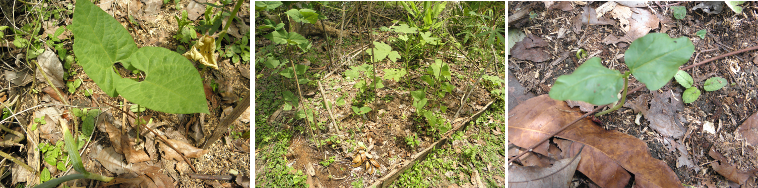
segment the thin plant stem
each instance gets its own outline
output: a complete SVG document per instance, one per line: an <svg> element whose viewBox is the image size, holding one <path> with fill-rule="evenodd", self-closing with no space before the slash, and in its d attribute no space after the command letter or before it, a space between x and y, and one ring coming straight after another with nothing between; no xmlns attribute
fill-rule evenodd
<svg viewBox="0 0 758 188"><path fill-rule="evenodd" d="M620 102L616 105L610 109L601 112L594 115L597 117L614 111L617 110L624 105L627 95L627 90L629 80L628 78L624 78L624 84L622 98Z"/></svg>

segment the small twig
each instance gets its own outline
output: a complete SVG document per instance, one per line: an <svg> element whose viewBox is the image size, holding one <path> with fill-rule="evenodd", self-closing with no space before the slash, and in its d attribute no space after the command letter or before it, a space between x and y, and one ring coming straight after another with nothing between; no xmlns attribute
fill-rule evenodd
<svg viewBox="0 0 758 188"><path fill-rule="evenodd" d="M216 180L229 181L233 179L234 177L235 176L227 175L210 175L200 174L188 173L188 174L191 178L207 180Z"/></svg>
<svg viewBox="0 0 758 188"><path fill-rule="evenodd" d="M204 143L203 149L207 149L217 141L222 135L228 131L229 125L233 123L243 112L249 108L250 102L250 97L249 92L242 101L238 103L238 105L233 109L231 113L224 118L221 123L215 128L214 132L210 138Z"/></svg>
<svg viewBox="0 0 758 188"><path fill-rule="evenodd" d="M340 131L336 120L329 105L326 105L329 115L332 121L332 124L335 128L336 129L338 134L341 135L342 135L341 131ZM321 81L318 81L319 89L321 91L322 101L323 99L324 103L328 103L328 101L326 99L324 89L323 89Z"/></svg>

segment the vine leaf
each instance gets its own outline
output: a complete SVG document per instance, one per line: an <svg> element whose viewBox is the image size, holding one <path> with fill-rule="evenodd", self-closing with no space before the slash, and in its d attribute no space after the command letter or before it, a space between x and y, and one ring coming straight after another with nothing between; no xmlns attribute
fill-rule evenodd
<svg viewBox="0 0 758 188"><path fill-rule="evenodd" d="M571 75L563 75L557 78L555 83L549 93L550 97L557 100L575 100L588 102L595 105L602 105L609 104L618 100L618 92L623 88L623 75L617 70L612 70L605 67L600 63L600 58L593 57L580 66Z"/></svg>
<svg viewBox="0 0 758 188"><path fill-rule="evenodd" d="M138 49L131 36L118 21L89 1L77 1L73 24L71 28L75 36L74 51L86 73L93 79L100 88L110 96L114 97L120 94L126 99L154 110L169 113L209 113L204 94L200 75L190 61L180 54L165 48L155 47L144 47ZM144 81L138 82L127 78L123 78L112 69L113 65L118 62L122 63L124 67L130 70L143 70L146 76Z"/></svg>
<svg viewBox="0 0 758 188"><path fill-rule="evenodd" d="M107 94L112 97L118 96L113 80L114 76L118 76L111 68L114 63L123 61L133 54L137 49L137 47L129 33L123 27L119 22L89 1L77 1L72 25L69 27L75 35L73 49L78 59L80 64L91 79Z"/></svg>
<svg viewBox="0 0 758 188"><path fill-rule="evenodd" d="M674 39L670 38L666 33L652 33L643 37L636 39L625 53L625 62L632 73L640 82L645 83L647 88L652 91L660 89L664 85L677 73L679 67L688 61L694 52L694 46L690 40L686 37L682 37Z"/></svg>

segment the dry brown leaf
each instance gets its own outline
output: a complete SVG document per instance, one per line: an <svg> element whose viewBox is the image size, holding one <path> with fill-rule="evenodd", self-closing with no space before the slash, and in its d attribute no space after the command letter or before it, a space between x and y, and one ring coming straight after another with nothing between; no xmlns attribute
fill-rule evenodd
<svg viewBox="0 0 758 188"><path fill-rule="evenodd" d="M658 28L660 22L657 16L650 13L650 11L640 8L631 8L632 13L630 18L627 20L629 24L629 28L622 27L626 32L625 36L619 37L614 35L610 35L604 39L603 38L603 43L608 44L615 44L619 42L631 42L649 33L650 30Z"/></svg>
<svg viewBox="0 0 758 188"><path fill-rule="evenodd" d="M728 179L728 180L739 183L742 186L748 179L752 177L756 170L750 170L753 172L748 172L742 171L737 169L735 165L731 165L728 161L722 154L718 152L712 147L709 152L709 156L719 161L711 163L711 165L715 171Z"/></svg>
<svg viewBox="0 0 758 188"><path fill-rule="evenodd" d="M150 157L146 154L144 150L137 150L133 148L133 145L127 134L122 134L121 140L122 150L122 151L126 157L126 160L130 163L137 163L147 161L151 160L150 159Z"/></svg>
<svg viewBox="0 0 758 188"><path fill-rule="evenodd" d="M602 17L598 18L597 14L595 9L588 6L584 6L586 7L582 7L583 11L583 13L573 18L572 21L574 28L575 33L581 33L581 26L586 25L609 25L614 23L614 21L610 19Z"/></svg>
<svg viewBox="0 0 758 188"><path fill-rule="evenodd" d="M617 1L617 3L628 7L646 7L647 5L647 1Z"/></svg>
<svg viewBox="0 0 758 188"><path fill-rule="evenodd" d="M593 110L595 106L595 105L586 102L580 101L566 100L567 104L571 107L580 107L580 110L584 112L589 112Z"/></svg>
<svg viewBox="0 0 758 188"><path fill-rule="evenodd" d="M96 125L101 132L106 132L111 143L116 152L123 154L122 150L123 151L121 143L121 130L115 126L114 127L114 123L120 123L118 122L114 122L114 118L110 112L104 112L99 115L98 118Z"/></svg>
<svg viewBox="0 0 758 188"><path fill-rule="evenodd" d="M167 139L168 142L175 148L184 155L189 158L195 158L199 157L203 155L207 152L207 150L203 150L199 148L193 146L183 141L181 141L173 139Z"/></svg>
<svg viewBox="0 0 758 188"><path fill-rule="evenodd" d="M577 167L582 157L577 155L576 159L572 158L567 158L559 160L552 166L547 168L525 166L525 167L514 165L509 166L508 183L509 187L569 187Z"/></svg>
<svg viewBox="0 0 758 188"><path fill-rule="evenodd" d="M653 100L650 102L651 106L647 113L643 114L650 123L649 126L654 130L655 130L663 136L668 137L681 138L686 130L681 124L677 115L677 111L683 111L683 103L680 95L669 90L662 93L653 92Z"/></svg>
<svg viewBox="0 0 758 188"><path fill-rule="evenodd" d="M630 28L629 27L629 20L631 17L632 12L630 8L626 6L616 6L611 12L611 14L614 18L619 20L620 25L621 29L625 32L628 32Z"/></svg>
<svg viewBox="0 0 758 188"><path fill-rule="evenodd" d="M683 187L676 175L663 161L653 158L648 151L647 144L635 137L615 131L606 130L587 119L583 119L557 135L557 137L575 141L586 145L582 154L582 159L578 168L594 182L610 182L609 178L617 178L612 177L614 173L602 172L598 174L592 174L605 169L615 163L635 175L635 184L644 187ZM509 112L509 141L520 147L527 147L536 143L535 138L543 138L581 116L581 112L570 112L570 108L563 102L552 99L547 95L542 95L526 101ZM590 164L597 164L598 161L607 161L607 165L595 171L582 171L582 166ZM592 156L606 156L609 160ZM593 155L593 149L597 150L597 154ZM546 145L542 151L547 151Z"/></svg>
<svg viewBox="0 0 758 188"><path fill-rule="evenodd" d="M651 99L651 95L646 93L644 93L639 96L633 100L627 100L623 106L623 107L630 108L635 112L633 113L638 113L642 112L643 114L647 112L649 108L648 101L652 100Z"/></svg>
<svg viewBox="0 0 758 188"><path fill-rule="evenodd" d="M569 1L561 1L551 6L551 9L559 9L567 12L573 10L574 8L571 2Z"/></svg>
<svg viewBox="0 0 758 188"><path fill-rule="evenodd" d="M621 166L617 162L610 158L601 151L593 147L589 147L585 146L584 149L581 149L584 144L577 142L555 138L554 140L564 152L563 157L568 158L574 156L581 150L582 161L576 170L578 170L593 180L593 182L602 187L623 187L628 184L631 178L631 174Z"/></svg>
<svg viewBox="0 0 758 188"><path fill-rule="evenodd" d="M54 144L58 142L58 141L62 141L63 136L61 132L60 127L58 124L60 117L61 111L57 108L53 107L41 108L37 113L45 116L46 124L38 125L38 128L40 132L40 138L47 139L50 143Z"/></svg>
<svg viewBox="0 0 758 188"><path fill-rule="evenodd" d="M206 6L200 3L206 3L206 0L192 0L194 1L190 1L186 8L188 13L188 19L192 20L193 21L197 20L200 16L204 14L206 8L204 7Z"/></svg>
<svg viewBox="0 0 758 188"><path fill-rule="evenodd" d="M104 149L99 144L97 147L98 152L90 152L90 157L96 160L104 167L109 171L117 175L119 175L131 172L131 166L124 163L123 155L116 153L113 147L109 147Z"/></svg>
<svg viewBox="0 0 758 188"><path fill-rule="evenodd" d="M542 62L546 61L550 59L550 55L545 51L544 47L548 46L548 43L539 37L530 34L521 41L516 43L509 53L515 58L523 60L529 60L535 62Z"/></svg>
<svg viewBox="0 0 758 188"><path fill-rule="evenodd" d="M606 13L614 9L617 5L618 4L613 1L609 1L600 6L596 9L596 17L599 18L603 16Z"/></svg>
<svg viewBox="0 0 758 188"><path fill-rule="evenodd" d="M55 87L61 88L65 87L65 83L63 82L63 78L64 72L62 64L59 59L56 53L49 49L46 49L38 58L39 67L37 67L37 72L36 77L39 81L44 83L48 83L45 77L40 70L43 70L52 83L56 86Z"/></svg>
<svg viewBox="0 0 758 188"><path fill-rule="evenodd" d="M747 144L752 146L754 147L758 147L758 113L754 113L756 114L751 115L748 119L744 121L742 125L741 125L737 128L737 132L745 139Z"/></svg>

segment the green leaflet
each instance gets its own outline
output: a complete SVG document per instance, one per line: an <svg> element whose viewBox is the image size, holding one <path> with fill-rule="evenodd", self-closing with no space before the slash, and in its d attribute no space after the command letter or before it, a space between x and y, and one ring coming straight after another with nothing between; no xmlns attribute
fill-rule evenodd
<svg viewBox="0 0 758 188"><path fill-rule="evenodd" d="M680 70L678 70L678 71L675 75L675 80L681 85L686 88L691 88L694 83L693 79L692 78L689 74L684 71Z"/></svg>
<svg viewBox="0 0 758 188"><path fill-rule="evenodd" d="M701 94L700 90L695 87L690 87L683 92L682 98L684 103L691 103L698 99Z"/></svg>
<svg viewBox="0 0 758 188"><path fill-rule="evenodd" d="M617 95L623 86L623 75L617 70L612 70L605 67L600 63L600 58L594 57L588 60L569 75L563 75L557 78L555 83L549 93L550 97L557 100L575 100L588 102L597 105L602 105L609 104L618 100Z"/></svg>
<svg viewBox="0 0 758 188"><path fill-rule="evenodd" d="M164 48L156 47L146 47L138 49L130 35L119 22L89 1L77 1L73 23L70 27L75 36L74 51L86 73L90 76L100 88L110 96L114 97L120 94L125 98L133 102L154 110L170 113L209 113L205 99L201 80L199 74L189 60L177 53ZM141 70L145 72L146 76L144 81L138 82L127 78L123 78L112 70L112 65L119 62L129 70Z"/></svg>
<svg viewBox="0 0 758 188"><path fill-rule="evenodd" d="M686 37L682 37L674 39L670 38L666 33L651 33L635 40L624 54L625 62L632 73L640 82L645 83L647 88L652 91L660 89L664 85L677 73L678 67L687 62L694 52L694 46L690 40Z"/></svg>
<svg viewBox="0 0 758 188"><path fill-rule="evenodd" d="M719 77L712 77L705 81L704 88L707 91L715 91L722 88L727 85L727 80L723 78Z"/></svg>

